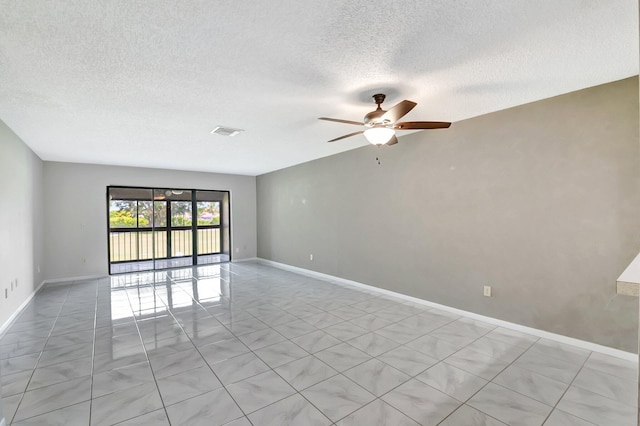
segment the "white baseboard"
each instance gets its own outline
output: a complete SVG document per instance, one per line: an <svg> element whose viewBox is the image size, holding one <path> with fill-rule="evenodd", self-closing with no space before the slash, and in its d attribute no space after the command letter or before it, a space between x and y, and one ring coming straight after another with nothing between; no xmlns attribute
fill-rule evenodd
<svg viewBox="0 0 640 426"><path fill-rule="evenodd" d="M238 263L255 262L259 262L260 260L260 259L256 257L251 257L253 258L246 258L235 260L235 259L230 262L234 263Z"/></svg>
<svg viewBox="0 0 640 426"><path fill-rule="evenodd" d="M50 279L45 280L43 283L48 286L61 284L62 283L69 283L77 281L93 280L96 279L106 278L109 276L103 275L88 275L86 276L82 276L62 278Z"/></svg>
<svg viewBox="0 0 640 426"><path fill-rule="evenodd" d="M45 285L46 281L43 281L23 302L16 310L0 327L0 336L3 335L7 328L33 298L38 291ZM0 426L3 426L1 422Z"/></svg>
<svg viewBox="0 0 640 426"><path fill-rule="evenodd" d="M502 320L447 306L403 294L354 281L330 275L261 258L257 258L258 262L267 265L309 276L318 278L338 284L342 285L351 286L409 301L414 303L432 307L459 315L465 317L489 323L494 325L532 335L565 344L572 345L577 347L631 361L638 362L638 355L633 353L578 339Z"/></svg>

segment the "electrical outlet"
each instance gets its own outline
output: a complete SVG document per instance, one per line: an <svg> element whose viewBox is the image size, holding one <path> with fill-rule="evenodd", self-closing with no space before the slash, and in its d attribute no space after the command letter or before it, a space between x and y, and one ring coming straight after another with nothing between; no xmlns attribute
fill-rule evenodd
<svg viewBox="0 0 640 426"><path fill-rule="evenodd" d="M492 292L491 286L486 285L485 284L483 293L485 297L491 297L491 290Z"/></svg>
<svg viewBox="0 0 640 426"><path fill-rule="evenodd" d="M313 254L310 254L309 258L311 262L312 260L313 262Z"/></svg>

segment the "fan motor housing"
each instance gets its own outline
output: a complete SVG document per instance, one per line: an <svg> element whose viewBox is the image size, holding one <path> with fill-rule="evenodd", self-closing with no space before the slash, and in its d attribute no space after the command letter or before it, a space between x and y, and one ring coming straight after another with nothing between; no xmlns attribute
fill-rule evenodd
<svg viewBox="0 0 640 426"><path fill-rule="evenodd" d="M387 123L383 123L380 119L384 113L387 111L380 109L382 108L378 108L377 110L370 112L364 116L364 124L368 126L373 126L377 124L389 124Z"/></svg>
<svg viewBox="0 0 640 426"><path fill-rule="evenodd" d="M380 118L387 112L385 110L381 109L380 105L384 102L386 95L379 93L372 96L377 106L377 109L365 115L364 120L364 124L367 126L372 127L376 125L386 125L390 123L390 121L386 119L384 123Z"/></svg>

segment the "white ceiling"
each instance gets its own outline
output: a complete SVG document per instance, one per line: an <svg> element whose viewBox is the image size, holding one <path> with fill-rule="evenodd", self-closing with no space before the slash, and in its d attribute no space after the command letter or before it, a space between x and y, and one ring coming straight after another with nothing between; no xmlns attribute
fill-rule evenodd
<svg viewBox="0 0 640 426"><path fill-rule="evenodd" d="M0 118L44 160L138 166L255 175L366 145L363 135L330 144L324 141L359 129L354 126L318 121L319 115L358 120L375 106L368 97L382 89L388 94L386 108L405 98L419 103L406 120L456 121L638 74L638 0L463 0L247 1L165 0L69 1L5 0L0 3ZM209 134L217 124L246 130L232 138Z"/></svg>

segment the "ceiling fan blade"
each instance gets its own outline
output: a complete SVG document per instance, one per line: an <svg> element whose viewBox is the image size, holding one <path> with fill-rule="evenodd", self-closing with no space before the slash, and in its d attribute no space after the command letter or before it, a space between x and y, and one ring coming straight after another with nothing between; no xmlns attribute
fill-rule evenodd
<svg viewBox="0 0 640 426"><path fill-rule="evenodd" d="M328 141L328 142L332 142L336 141L353 136L364 133L364 131L357 131L359 132L354 132Z"/></svg>
<svg viewBox="0 0 640 426"><path fill-rule="evenodd" d="M398 143L398 140L396 136L395 135L385 144L389 146L394 145Z"/></svg>
<svg viewBox="0 0 640 426"><path fill-rule="evenodd" d="M403 100L390 109L381 116L379 120L382 122L394 123L399 119L405 115L415 107L417 103L407 100Z"/></svg>
<svg viewBox="0 0 640 426"><path fill-rule="evenodd" d="M397 123L392 127L397 130L432 129L449 128L451 124L450 122L437 122L417 121L412 122L403 122Z"/></svg>
<svg viewBox="0 0 640 426"><path fill-rule="evenodd" d="M324 117L320 117L317 119L328 121L337 122L346 124L350 124L362 126L365 125L361 122L359 122L348 120L339 119Z"/></svg>

